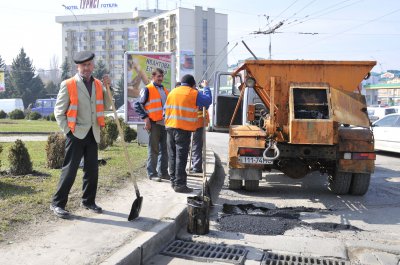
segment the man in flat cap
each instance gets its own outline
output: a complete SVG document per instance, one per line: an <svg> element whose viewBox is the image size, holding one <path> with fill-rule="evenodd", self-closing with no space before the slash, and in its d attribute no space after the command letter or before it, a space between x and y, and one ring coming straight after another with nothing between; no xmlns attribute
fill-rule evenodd
<svg viewBox="0 0 400 265"><path fill-rule="evenodd" d="M56 216L63 218L68 218L71 214L65 209L68 199L68 195L75 180L78 168L82 157L84 158L83 177L83 193L81 206L96 213L102 213L102 208L97 205L95 201L97 189L98 177L98 144L100 141L100 128L105 126L104 110L110 109L112 103L103 85L110 85L111 81L107 74L104 76L102 82L92 76L94 65L93 59L95 55L89 51L77 52L73 59L77 66L77 74L61 83L54 111L55 117L59 126L66 136L65 156L60 178L56 192L53 197L50 208Z"/></svg>

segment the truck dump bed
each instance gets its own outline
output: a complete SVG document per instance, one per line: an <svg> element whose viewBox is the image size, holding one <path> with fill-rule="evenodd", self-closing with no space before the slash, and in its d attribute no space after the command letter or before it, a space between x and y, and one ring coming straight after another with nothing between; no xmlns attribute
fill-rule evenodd
<svg viewBox="0 0 400 265"><path fill-rule="evenodd" d="M375 61L332 61L310 60L247 60L233 75L245 70L246 77L251 77L256 80L255 91L270 111L270 117L265 127L268 135L279 134L278 141L296 143L333 144L337 138L334 129L334 123L345 124L368 127L370 124L366 110L365 98L360 94L358 87L361 82L368 74L376 63ZM313 121L303 117L299 121L295 114L296 101L310 105L326 104L326 120ZM294 133L305 132L304 129L324 134L325 137L317 139L304 139ZM321 95L328 91L323 102L312 97L316 95ZM309 88L321 88L310 92ZM299 96L305 97L299 100ZM311 125L316 127L311 129Z"/></svg>

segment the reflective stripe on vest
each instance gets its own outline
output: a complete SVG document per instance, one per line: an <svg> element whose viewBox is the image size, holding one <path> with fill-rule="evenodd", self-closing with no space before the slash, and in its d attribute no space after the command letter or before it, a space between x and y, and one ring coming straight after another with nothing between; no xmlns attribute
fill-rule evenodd
<svg viewBox="0 0 400 265"><path fill-rule="evenodd" d="M77 85L76 81L74 77L71 78L66 80L66 84L70 99L70 104L66 113L67 119L67 124L71 131L74 133L77 119L78 103L78 94ZM104 127L105 123L104 118L104 110L103 91L101 81L97 79L94 79L95 86L96 102L96 111L97 121L100 127Z"/></svg>
<svg viewBox="0 0 400 265"><path fill-rule="evenodd" d="M190 131L194 131L197 129L198 121L197 113L198 109L196 105L196 101L198 93L197 90L187 86L179 86L181 87L174 88L168 96L167 101L165 105L165 123L166 127L175 128Z"/></svg>
<svg viewBox="0 0 400 265"><path fill-rule="evenodd" d="M203 112L202 110L198 110L197 115L198 113L198 128L204 127L203 120ZM206 118L206 122L205 126L208 126L209 122L209 114L207 109L205 114Z"/></svg>
<svg viewBox="0 0 400 265"><path fill-rule="evenodd" d="M152 121L159 121L163 120L163 108L162 103L161 96L158 90L153 83L149 83L146 87L148 88L149 92L148 99L144 106L145 111L146 110L149 117ZM168 95L168 91L164 88L163 88L166 95L167 97Z"/></svg>

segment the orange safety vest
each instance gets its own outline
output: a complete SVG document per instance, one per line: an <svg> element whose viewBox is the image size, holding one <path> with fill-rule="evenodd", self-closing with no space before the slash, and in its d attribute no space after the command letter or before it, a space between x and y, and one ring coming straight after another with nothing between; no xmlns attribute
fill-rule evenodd
<svg viewBox="0 0 400 265"><path fill-rule="evenodd" d="M149 83L146 87L148 88L149 92L148 100L147 101L144 106L144 108L147 112L149 117L152 121L159 121L163 120L163 108L161 98L161 96L158 90L153 83ZM164 87L164 91L168 97L168 92Z"/></svg>
<svg viewBox="0 0 400 265"><path fill-rule="evenodd" d="M67 89L69 94L70 100L69 108L66 113L67 117L67 122L68 126L72 132L74 132L76 124L78 105L78 94L77 85L76 81L74 77L66 80ZM96 101L96 109L97 121L100 126L103 127L105 126L104 113L103 91L101 81L95 78L94 81L95 85Z"/></svg>
<svg viewBox="0 0 400 265"><path fill-rule="evenodd" d="M202 108L199 108L197 113L198 115L198 123L197 128L199 128L204 127L203 120L203 112ZM205 126L208 126L209 122L209 114L207 108L205 114L206 122Z"/></svg>
<svg viewBox="0 0 400 265"><path fill-rule="evenodd" d="M198 90L192 88L188 86L180 86L173 89L167 98L165 106L165 126L167 127L180 129L188 131L195 131L198 127L198 109L196 105Z"/></svg>

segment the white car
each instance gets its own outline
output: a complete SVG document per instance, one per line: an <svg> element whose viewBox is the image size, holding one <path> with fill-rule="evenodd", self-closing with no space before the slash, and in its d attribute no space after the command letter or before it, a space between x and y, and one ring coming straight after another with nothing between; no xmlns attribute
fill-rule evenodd
<svg viewBox="0 0 400 265"><path fill-rule="evenodd" d="M117 112L118 119L119 118L123 118L121 119L125 120L125 112L124 105L123 105L119 107L116 112ZM112 111L108 113L104 116L114 119L114 112Z"/></svg>
<svg viewBox="0 0 400 265"><path fill-rule="evenodd" d="M380 150L392 152L400 153L400 113L396 113L394 114L390 114L384 117L373 123L373 130L375 142L375 150Z"/></svg>
<svg viewBox="0 0 400 265"><path fill-rule="evenodd" d="M396 113L398 112L396 108L397 107L369 107L367 108L369 119L370 117L371 122L378 121L376 120L380 119L389 114Z"/></svg>

